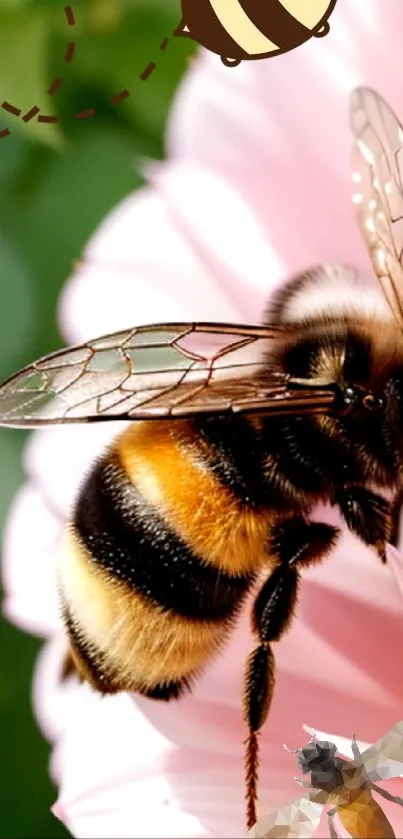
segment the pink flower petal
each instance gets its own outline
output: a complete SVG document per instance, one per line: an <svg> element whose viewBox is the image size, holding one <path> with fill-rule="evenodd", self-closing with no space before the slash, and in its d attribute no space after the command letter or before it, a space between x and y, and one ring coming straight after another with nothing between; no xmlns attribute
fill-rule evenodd
<svg viewBox="0 0 403 839"><path fill-rule="evenodd" d="M120 329L141 324L187 320L242 320L242 315L233 302L230 281L220 287L210 269L178 227L163 196L152 190L142 190L124 201L107 217L86 248L84 262L69 281L61 297L60 312L62 327L69 341L77 342Z"/></svg>
<svg viewBox="0 0 403 839"><path fill-rule="evenodd" d="M58 519L60 530L66 519L79 487L94 461L119 433L123 431L127 424L123 422L112 422L87 425L57 426L37 431L30 438L24 454L24 465L29 478L40 494L44 502Z"/></svg>
<svg viewBox="0 0 403 839"><path fill-rule="evenodd" d="M62 681L62 665L68 649L68 645L64 631L61 631L43 646L36 663L32 688L32 699L37 721L48 740L56 740L76 714L80 714L83 702L83 693L79 682L73 675ZM59 773L55 772L54 778L59 781Z"/></svg>
<svg viewBox="0 0 403 839"><path fill-rule="evenodd" d="M6 595L3 604L3 611L7 618L16 623L29 632L47 637L60 628L60 624L55 574L55 555L60 534L60 521L46 505L43 500L30 483L26 483L15 496L4 531L3 540L3 578Z"/></svg>

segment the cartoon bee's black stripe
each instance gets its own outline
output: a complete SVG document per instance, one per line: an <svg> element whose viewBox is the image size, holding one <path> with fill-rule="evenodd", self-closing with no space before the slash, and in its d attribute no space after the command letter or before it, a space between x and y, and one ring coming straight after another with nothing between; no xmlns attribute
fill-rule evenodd
<svg viewBox="0 0 403 839"><path fill-rule="evenodd" d="M238 0L239 4L260 32L264 34L279 47L284 51L293 49L308 40L312 35L311 30L306 27L289 12L285 8L280 0L270 0L270 4L266 3L261 0Z"/></svg>
<svg viewBox="0 0 403 839"><path fill-rule="evenodd" d="M182 4L183 20L186 21L189 27L189 36L193 37L211 51L230 58L248 58L248 54L242 50L238 44L234 41L220 22L212 8L209 0L182 0Z"/></svg>
<svg viewBox="0 0 403 839"><path fill-rule="evenodd" d="M146 501L128 478L116 460L104 458L97 463L81 489L73 516L73 523L82 542L94 561L99 564L112 575L127 583L152 602L190 619L220 621L231 618L239 607L253 580L252 575L229 575L203 561L170 529L169 525L153 506Z"/></svg>

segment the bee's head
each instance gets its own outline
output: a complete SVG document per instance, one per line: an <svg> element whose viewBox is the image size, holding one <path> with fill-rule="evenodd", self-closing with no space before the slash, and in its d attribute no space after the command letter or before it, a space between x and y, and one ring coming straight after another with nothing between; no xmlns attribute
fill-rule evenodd
<svg viewBox="0 0 403 839"><path fill-rule="evenodd" d="M342 785L343 781L341 766L342 762L336 757L337 749L334 743L326 741L312 741L298 751L297 762L300 770L305 774L310 773L312 786L331 792Z"/></svg>
<svg viewBox="0 0 403 839"><path fill-rule="evenodd" d="M311 741L304 747L298 750L297 762L299 767L304 774L311 772L315 768L325 768L334 765L334 760L337 750L335 744L328 741Z"/></svg>
<svg viewBox="0 0 403 839"><path fill-rule="evenodd" d="M368 473L379 485L394 484L403 471L403 335L378 289L361 287L349 271L328 268L310 272L297 278L282 290L271 310L271 318L291 328L280 345L276 362L291 378L315 380L325 383L334 383L336 396L334 413L334 433L340 432L346 435L351 444L360 446L368 462Z"/></svg>

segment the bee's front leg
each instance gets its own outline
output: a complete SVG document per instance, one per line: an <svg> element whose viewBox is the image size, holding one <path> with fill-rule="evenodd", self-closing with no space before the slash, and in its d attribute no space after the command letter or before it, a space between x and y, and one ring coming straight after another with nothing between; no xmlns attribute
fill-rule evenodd
<svg viewBox="0 0 403 839"><path fill-rule="evenodd" d="M383 562L386 562L385 547L391 536L392 527L391 504L381 496L359 485L346 485L336 490L333 496L333 503L338 506L349 529L367 545L376 549Z"/></svg>

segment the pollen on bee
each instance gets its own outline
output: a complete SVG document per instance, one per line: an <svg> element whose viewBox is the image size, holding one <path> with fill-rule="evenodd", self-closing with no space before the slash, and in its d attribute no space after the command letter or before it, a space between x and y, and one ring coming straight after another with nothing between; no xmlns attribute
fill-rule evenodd
<svg viewBox="0 0 403 839"><path fill-rule="evenodd" d="M357 171L352 173L352 179L354 183L361 183L362 180L362 176L360 172Z"/></svg>
<svg viewBox="0 0 403 839"><path fill-rule="evenodd" d="M360 193L354 193L352 199L354 204L358 205L362 203L363 199L363 195Z"/></svg>
<svg viewBox="0 0 403 839"><path fill-rule="evenodd" d="M369 208L372 210L376 209L377 203L375 199L371 199L369 203Z"/></svg>
<svg viewBox="0 0 403 839"><path fill-rule="evenodd" d="M373 185L376 190L379 191L380 187L379 179L375 178L373 180Z"/></svg>
<svg viewBox="0 0 403 839"><path fill-rule="evenodd" d="M392 192L392 185L390 181L387 181L385 184L385 191L387 195L390 195Z"/></svg>
<svg viewBox="0 0 403 839"><path fill-rule="evenodd" d="M362 154L364 158L368 163L372 165L375 163L375 159L373 154L371 151L360 138L357 142L358 146L358 147Z"/></svg>

